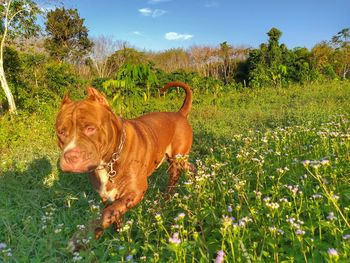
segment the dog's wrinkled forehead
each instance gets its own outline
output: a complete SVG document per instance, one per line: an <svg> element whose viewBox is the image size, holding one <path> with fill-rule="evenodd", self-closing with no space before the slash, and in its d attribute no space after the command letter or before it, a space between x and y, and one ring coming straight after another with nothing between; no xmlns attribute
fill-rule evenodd
<svg viewBox="0 0 350 263"><path fill-rule="evenodd" d="M58 114L56 123L57 127L62 126L70 126L70 128L77 128L80 126L88 125L92 125L99 126L108 116L108 110L103 106L97 102L89 99L85 99L80 101L71 101L62 105L59 114Z"/></svg>

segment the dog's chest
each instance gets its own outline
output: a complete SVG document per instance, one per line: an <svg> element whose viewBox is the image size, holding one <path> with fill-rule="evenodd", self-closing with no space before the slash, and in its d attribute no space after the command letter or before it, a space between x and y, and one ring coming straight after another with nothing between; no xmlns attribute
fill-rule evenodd
<svg viewBox="0 0 350 263"><path fill-rule="evenodd" d="M114 188L107 190L108 188L107 187L109 183L109 178L108 173L106 169L100 169L95 172L96 175L98 180L98 183L94 185L95 190L98 192L103 201L107 201L107 200L112 202L115 201L118 192L117 188Z"/></svg>

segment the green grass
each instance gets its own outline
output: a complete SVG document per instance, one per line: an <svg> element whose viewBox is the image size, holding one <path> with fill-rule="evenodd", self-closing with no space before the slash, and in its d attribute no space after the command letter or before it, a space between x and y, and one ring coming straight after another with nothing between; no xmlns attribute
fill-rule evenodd
<svg viewBox="0 0 350 263"><path fill-rule="evenodd" d="M45 107L36 114L22 113L14 117L2 116L0 120L0 261L11 262L140 262L212 262L221 255L226 262L349 262L350 255L350 84L338 82L325 85L296 86L281 90L269 89L235 91L215 99L209 95L195 94L191 116L195 137L191 159L198 169L196 175L186 174L181 177L176 194L169 201L164 198L163 193L167 182L166 165L161 166L150 178L148 191L143 201L124 216L124 229L118 234L109 229L99 241L91 239L96 220L103 206L89 184L87 176L63 173L57 168L58 152L53 126L56 109ZM131 117L150 111L160 110L164 111L177 110L181 104L182 95L172 93L163 98L152 99L126 116Z"/></svg>

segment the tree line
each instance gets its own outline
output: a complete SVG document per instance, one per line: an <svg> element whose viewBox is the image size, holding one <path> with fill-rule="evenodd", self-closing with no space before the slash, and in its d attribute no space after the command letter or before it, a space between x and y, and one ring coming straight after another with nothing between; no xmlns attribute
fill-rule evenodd
<svg viewBox="0 0 350 263"><path fill-rule="evenodd" d="M267 32L267 41L256 48L245 46L233 46L225 41L216 46L193 46L187 49L178 48L157 52L137 49L125 41L114 40L112 37L102 36L94 38L89 37L88 30L76 9L57 8L44 13L35 0L4 0L0 7L0 81L3 92L0 93L0 111L16 112L17 105L22 109L33 110L43 103L57 100L67 91L77 96L81 95L86 85L93 85L110 95L121 111L127 111L128 107L139 99L148 100L152 93L156 93L158 87L168 81L179 80L187 82L196 90L214 95L226 90L250 87L286 87L294 83L304 84L310 82L346 79L350 77L350 29L346 28L334 35L332 39L316 44L311 50L301 47L290 49L280 41L282 33L279 29L273 28ZM40 29L36 22L39 15L44 15L45 21L44 29Z"/></svg>

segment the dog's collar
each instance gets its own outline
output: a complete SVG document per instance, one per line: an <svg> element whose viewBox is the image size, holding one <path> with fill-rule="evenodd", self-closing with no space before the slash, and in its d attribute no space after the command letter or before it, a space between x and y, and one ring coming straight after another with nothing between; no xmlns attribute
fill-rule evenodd
<svg viewBox="0 0 350 263"><path fill-rule="evenodd" d="M113 182L113 178L116 176L117 172L118 171L114 170L114 165L120 158L121 153L123 149L126 139L126 133L124 125L122 127L122 134L120 139L119 144L116 150L112 155L111 159L108 163L104 165L100 165L100 166L96 168L96 170L103 169L107 168L108 172L107 172L109 180L112 182Z"/></svg>

